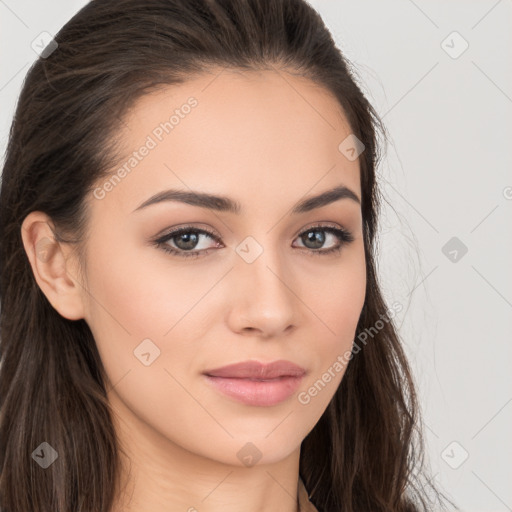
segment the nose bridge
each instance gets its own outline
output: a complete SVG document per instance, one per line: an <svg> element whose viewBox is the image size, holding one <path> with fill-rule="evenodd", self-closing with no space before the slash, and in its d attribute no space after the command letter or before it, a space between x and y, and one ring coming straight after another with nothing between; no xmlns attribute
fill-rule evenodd
<svg viewBox="0 0 512 512"><path fill-rule="evenodd" d="M236 248L236 252L238 256L237 266L242 279L248 278L252 282L256 281L260 290L268 289L270 291L277 291L285 286L282 282L283 276L284 263L280 248L274 241L272 235L258 235L258 239L253 236L247 236Z"/></svg>

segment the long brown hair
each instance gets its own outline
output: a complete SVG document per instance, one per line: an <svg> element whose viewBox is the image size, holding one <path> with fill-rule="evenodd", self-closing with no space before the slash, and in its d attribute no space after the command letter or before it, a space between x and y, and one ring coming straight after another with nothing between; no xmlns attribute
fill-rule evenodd
<svg viewBox="0 0 512 512"><path fill-rule="evenodd" d="M128 108L138 97L161 85L177 84L214 66L242 69L286 69L308 78L332 92L338 100L356 136L366 147L360 158L363 226L367 275L366 299L357 328L357 336L374 328L373 339L352 356L339 388L320 420L302 443L299 473L320 512L397 512L429 510L431 497L439 498L439 494L416 478L423 463L423 447L416 394L408 365L392 318L382 323L382 315L388 310L380 291L375 268L375 238L380 198L375 175L386 130L357 84L354 71L340 52L318 13L303 0L101 0L88 3L57 33L55 40L32 66L23 85L10 132L0 192L0 298L0 505L2 512L110 512L120 486L119 451L105 388L105 372L91 332L85 320L69 321L58 314L37 285L22 244L21 224L30 211L45 211L55 224L57 241L74 243L79 255L84 247L88 216L85 198L116 160L115 132ZM58 458L47 471L41 471L30 454L44 441L58 450Z"/></svg>

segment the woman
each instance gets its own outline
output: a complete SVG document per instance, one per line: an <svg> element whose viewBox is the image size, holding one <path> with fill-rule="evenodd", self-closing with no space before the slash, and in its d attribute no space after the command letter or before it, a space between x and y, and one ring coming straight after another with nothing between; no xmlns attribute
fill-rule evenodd
<svg viewBox="0 0 512 512"><path fill-rule="evenodd" d="M103 0L89 3L64 26L30 70L21 93L8 143L1 193L0 507L3 512L48 511L297 511L392 512L432 510L431 494L418 476L422 463L417 404L411 375L392 319L402 305L384 303L375 271L375 240L379 199L375 171L379 158L378 133L385 133L377 115L360 90L319 15L303 0Z"/></svg>

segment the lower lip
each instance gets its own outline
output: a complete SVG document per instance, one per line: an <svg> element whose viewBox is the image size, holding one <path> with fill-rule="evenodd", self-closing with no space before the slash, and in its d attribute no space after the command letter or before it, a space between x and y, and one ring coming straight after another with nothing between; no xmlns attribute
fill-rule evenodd
<svg viewBox="0 0 512 512"><path fill-rule="evenodd" d="M231 378L215 377L206 375L208 382L225 395L245 404L255 406L270 406L278 404L284 401L294 394L300 385L303 376L283 377L265 381L261 381L239 378Z"/></svg>

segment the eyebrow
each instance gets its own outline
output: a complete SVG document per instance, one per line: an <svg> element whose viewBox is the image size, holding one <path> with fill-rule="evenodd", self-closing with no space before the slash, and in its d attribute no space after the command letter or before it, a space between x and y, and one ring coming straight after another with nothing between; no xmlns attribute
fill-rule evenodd
<svg viewBox="0 0 512 512"><path fill-rule="evenodd" d="M175 201L220 212L226 212L236 214L240 214L242 210L240 203L226 196L220 196L194 191L186 191L169 189L158 193L150 197L139 206L132 213L146 208L151 205L167 201ZM295 215L305 213L332 203L342 199L350 199L361 205L359 197L350 189L345 186L339 186L300 201L294 206L291 213Z"/></svg>

